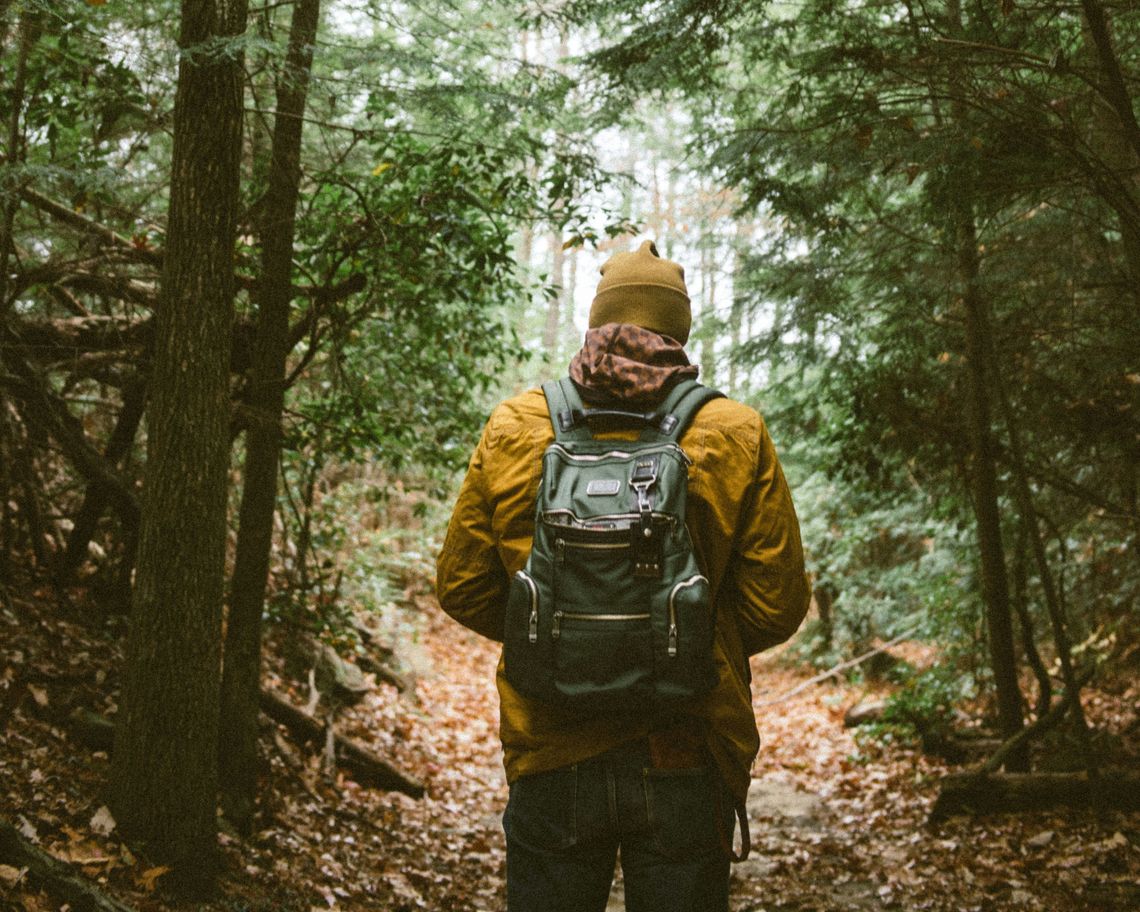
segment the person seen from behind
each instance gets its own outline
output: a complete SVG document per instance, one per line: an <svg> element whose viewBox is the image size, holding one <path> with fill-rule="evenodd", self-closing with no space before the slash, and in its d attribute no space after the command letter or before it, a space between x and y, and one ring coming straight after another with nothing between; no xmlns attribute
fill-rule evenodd
<svg viewBox="0 0 1140 912"><path fill-rule="evenodd" d="M495 408L470 461L437 563L437 594L444 610L465 627L507 646L497 669L501 737L510 792L505 815L508 912L603 912L620 852L627 912L727 912L735 819L740 818L742 854L747 854L747 824L743 808L760 742L751 702L749 657L789 639L806 614L809 599L798 522L785 478L763 420L754 409L694 385L698 369L684 353L692 319L682 266L660 257L654 243L646 240L636 251L618 253L604 263L583 346L569 364L569 383L523 392ZM670 522L669 504L683 504L683 523Z"/></svg>

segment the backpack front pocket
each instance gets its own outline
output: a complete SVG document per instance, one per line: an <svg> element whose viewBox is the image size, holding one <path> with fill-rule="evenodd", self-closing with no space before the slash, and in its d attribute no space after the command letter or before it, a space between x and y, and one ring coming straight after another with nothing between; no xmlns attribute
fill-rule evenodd
<svg viewBox="0 0 1140 912"><path fill-rule="evenodd" d="M566 611L557 608L553 615L551 638L553 644L555 687L561 698L579 705L597 708L631 708L652 697L652 637L649 612Z"/></svg>
<svg viewBox="0 0 1140 912"><path fill-rule="evenodd" d="M629 531L594 531L559 529L555 537L554 606L550 635L553 651L555 689L565 702L595 707L628 706L651 696L653 659L649 594L644 582L633 575Z"/></svg>

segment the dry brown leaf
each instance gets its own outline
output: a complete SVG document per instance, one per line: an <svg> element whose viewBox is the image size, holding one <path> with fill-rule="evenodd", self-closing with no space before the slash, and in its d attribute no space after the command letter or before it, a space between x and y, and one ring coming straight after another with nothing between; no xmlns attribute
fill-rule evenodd
<svg viewBox="0 0 1140 912"><path fill-rule="evenodd" d="M160 878L172 869L168 866L155 866L144 871L135 877L135 884L149 894L156 889L158 879Z"/></svg>
<svg viewBox="0 0 1140 912"><path fill-rule="evenodd" d="M10 888L15 887L23 878L28 868L16 868L6 864L0 864L0 881Z"/></svg>

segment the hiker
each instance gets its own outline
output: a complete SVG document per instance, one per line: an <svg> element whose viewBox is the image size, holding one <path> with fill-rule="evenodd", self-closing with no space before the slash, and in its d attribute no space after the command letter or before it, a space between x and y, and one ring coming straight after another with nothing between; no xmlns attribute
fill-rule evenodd
<svg viewBox="0 0 1140 912"><path fill-rule="evenodd" d="M437 563L437 593L445 612L476 633L507 645L497 672L501 738L510 793L503 821L507 840L508 912L601 912L607 904L619 848L628 912L726 912L735 820L740 818L743 855L748 841L744 802L760 742L751 703L749 657L788 639L802 622L809 600L797 516L771 440L758 412L693 383L698 371L684 351L692 320L682 266L660 257L654 243L646 240L636 251L617 253L603 265L583 347L570 361L569 379L517 395L494 409L470 462ZM553 584L546 578L561 567L578 575ZM584 509L608 502L599 518L580 515ZM593 561L593 571L573 570L574 561ZM577 497L572 506L555 509L550 503ZM677 618L680 597L691 602Z"/></svg>

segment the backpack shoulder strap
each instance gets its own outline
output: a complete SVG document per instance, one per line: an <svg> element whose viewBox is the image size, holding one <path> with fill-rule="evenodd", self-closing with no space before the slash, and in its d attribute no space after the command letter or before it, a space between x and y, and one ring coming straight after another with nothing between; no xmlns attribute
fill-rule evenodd
<svg viewBox="0 0 1140 912"><path fill-rule="evenodd" d="M678 441L697 413L708 402L717 398L723 398L724 394L717 390L702 385L695 380L687 379L676 383L659 408L660 422L655 428L647 428L642 435L642 439L651 439L655 436Z"/></svg>
<svg viewBox="0 0 1140 912"><path fill-rule="evenodd" d="M587 424L579 419L584 410L581 398L569 376L556 381L546 381L542 386L556 440L560 442L593 440L593 436Z"/></svg>

